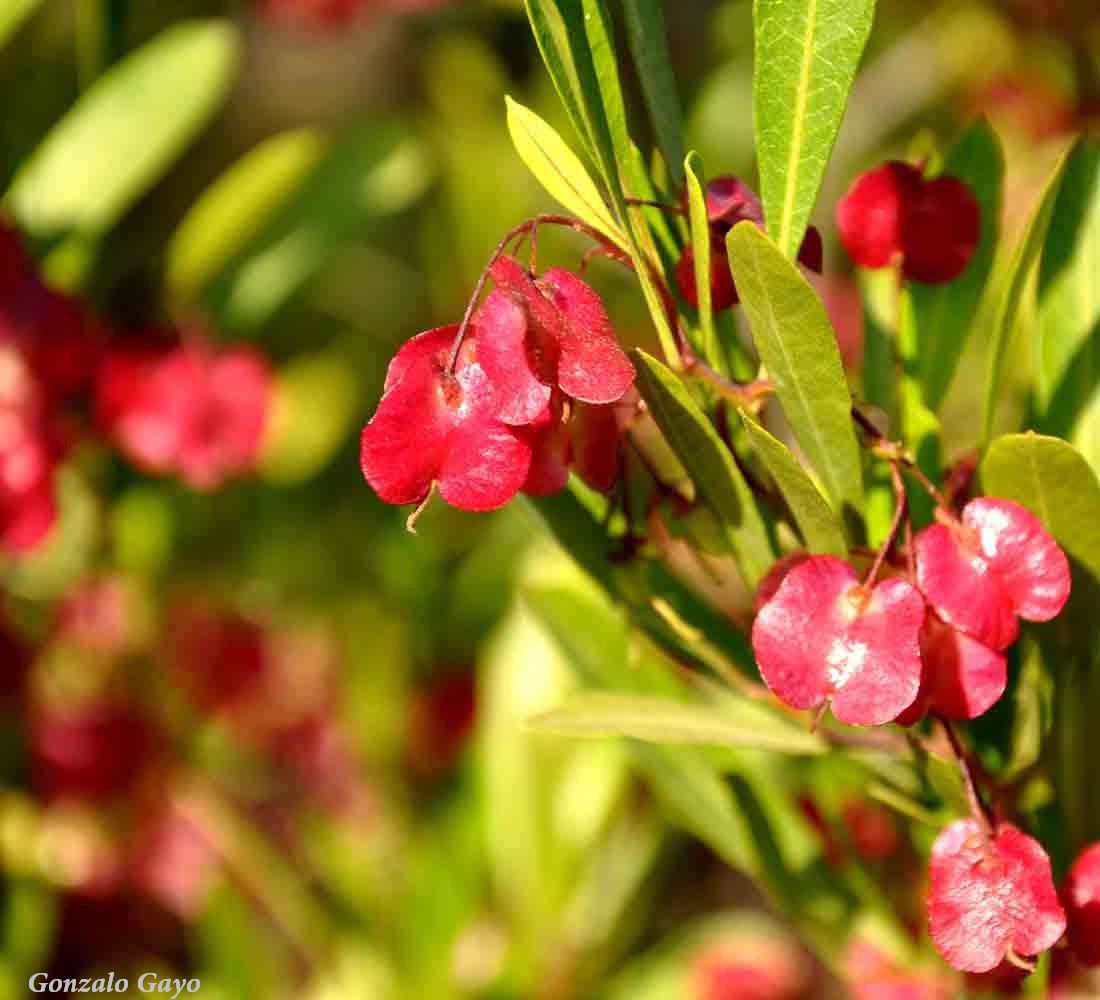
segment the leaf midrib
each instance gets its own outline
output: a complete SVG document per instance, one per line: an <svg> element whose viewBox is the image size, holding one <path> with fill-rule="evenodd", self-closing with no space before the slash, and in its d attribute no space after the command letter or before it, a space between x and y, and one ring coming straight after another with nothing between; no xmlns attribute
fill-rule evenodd
<svg viewBox="0 0 1100 1000"><path fill-rule="evenodd" d="M807 12L807 26L804 36L804 46L795 103L794 124L788 157L785 196L780 228L780 244L789 255L793 256L795 252L790 234L797 193L797 172L803 140L804 124L809 97L810 80L813 62L814 44L817 28L817 15L819 0L811 0Z"/></svg>

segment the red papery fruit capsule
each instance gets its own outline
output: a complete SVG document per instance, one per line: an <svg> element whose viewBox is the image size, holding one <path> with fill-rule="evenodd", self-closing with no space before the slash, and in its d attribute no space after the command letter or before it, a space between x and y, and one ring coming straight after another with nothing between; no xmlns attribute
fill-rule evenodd
<svg viewBox="0 0 1100 1000"><path fill-rule="evenodd" d="M532 446L522 432L498 418L499 400L480 361L476 336L466 336L453 371L448 371L448 359L458 326L449 326L421 333L402 346L389 365L382 401L362 433L360 455L364 477L383 501L394 504L421 503L435 482L444 501L462 510L479 511L494 509L508 502L523 486L531 466Z"/></svg>
<svg viewBox="0 0 1100 1000"><path fill-rule="evenodd" d="M920 638L922 665L921 688L915 703L895 720L902 725L912 725L931 710L950 719L965 720L976 718L990 709L1003 695L1007 682L1007 662L1005 656L942 621L934 611L928 611Z"/></svg>
<svg viewBox="0 0 1100 1000"><path fill-rule="evenodd" d="M837 205L838 232L850 256L860 268L877 269L899 262L905 277L924 283L943 283L958 277L967 267L979 243L981 228L980 210L973 192L961 181L949 175L926 181L918 169L903 162L891 161L860 176Z"/></svg>
<svg viewBox="0 0 1100 1000"><path fill-rule="evenodd" d="M752 629L752 644L762 676L770 689L785 703L799 709L812 709L829 700L836 719L854 725L876 725L891 721L914 701L920 684L919 632L924 616L924 603L916 589L900 577L890 578L869 589L861 585L849 563L834 556L812 556L789 570L773 597L758 613Z"/></svg>
<svg viewBox="0 0 1100 1000"><path fill-rule="evenodd" d="M1006 649L1018 636L1018 617L1033 621L1049 621L1061 611L1070 593L1071 580L1069 564L1060 547L1032 513L1012 501L982 496L965 505L960 522L948 516L920 532L914 542L917 584L942 620L994 650Z"/></svg>
<svg viewBox="0 0 1100 1000"><path fill-rule="evenodd" d="M593 404L616 403L634 383L634 367L620 346L600 297L592 288L568 271L552 267L536 280L512 257L499 257L489 270L497 286L482 305L477 322L480 360L498 395L498 416L509 424L530 424L543 412L555 387L571 399Z"/></svg>
<svg viewBox="0 0 1100 1000"><path fill-rule="evenodd" d="M1039 843L1010 824L1002 824L989 836L976 820L967 818L951 823L936 839L931 853L928 904L930 935L940 953L951 966L964 972L985 973L997 968L1011 953L1017 957L1035 956L1053 946L1066 930L1066 918L1053 884L1049 858Z"/></svg>
<svg viewBox="0 0 1100 1000"><path fill-rule="evenodd" d="M1085 848L1075 860L1066 878L1062 894L1068 918L1069 943L1079 961L1088 966L1100 966L1100 843L1094 843Z"/></svg>

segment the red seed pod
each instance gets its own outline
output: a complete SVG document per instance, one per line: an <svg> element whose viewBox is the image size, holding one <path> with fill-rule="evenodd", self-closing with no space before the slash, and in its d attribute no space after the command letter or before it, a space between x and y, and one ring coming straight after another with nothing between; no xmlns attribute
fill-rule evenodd
<svg viewBox="0 0 1100 1000"><path fill-rule="evenodd" d="M993 650L942 621L933 611L928 611L921 634L922 681L920 693L913 705L898 717L897 722L902 725L910 725L918 721L931 709L951 719L963 720L976 718L990 709L1004 693L1007 682L1007 663L1004 655Z"/></svg>
<svg viewBox="0 0 1100 1000"><path fill-rule="evenodd" d="M425 499L434 481L445 501L462 510L481 511L500 507L517 494L527 478L531 462L531 446L521 433L497 418L498 399L478 358L475 337L466 338L453 373L446 370L456 325L423 332L406 343L390 363L382 401L362 433L360 457L364 476L383 502L397 504L418 503Z"/></svg>
<svg viewBox="0 0 1100 1000"><path fill-rule="evenodd" d="M1015 642L1018 632L1017 616L1032 621L1046 621L1058 615L1068 598L1071 581L1068 561L1057 543L1030 512L1015 502L982 496L966 505L961 520L934 524L923 530L914 541L917 584L942 620L997 651Z"/></svg>
<svg viewBox="0 0 1100 1000"><path fill-rule="evenodd" d="M1079 961L1088 966L1100 966L1100 843L1094 843L1085 848L1074 862L1067 876L1062 893L1069 923L1068 931L1070 944Z"/></svg>
<svg viewBox="0 0 1100 1000"><path fill-rule="evenodd" d="M519 424L532 422L544 408L554 387L572 399L594 404L608 404L618 401L634 383L634 368L619 344L601 299L593 289L568 271L552 267L537 281L511 257L504 256L495 261L490 270L498 289L487 298L478 320L479 358L498 396L498 413L505 422Z"/></svg>
<svg viewBox="0 0 1100 1000"><path fill-rule="evenodd" d="M940 283L953 280L965 270L978 245L981 225L979 205L971 190L958 178L942 177L926 182L917 168L903 162L891 161L858 177L837 207L837 229L849 254L859 267L875 269L900 261L903 273L908 278L926 283Z"/></svg>
<svg viewBox="0 0 1100 1000"><path fill-rule="evenodd" d="M798 709L812 709L829 700L837 720L854 725L879 725L893 720L916 699L920 681L919 632L924 616L924 604L917 590L898 576L882 581L870 590L860 585L852 567L835 556L812 556L789 571L774 596L758 613L752 631L752 644L762 676L770 689L784 702Z"/></svg>
<svg viewBox="0 0 1100 1000"><path fill-rule="evenodd" d="M1017 957L1034 956L1052 947L1065 931L1067 920L1053 885L1049 858L1039 843L1010 824L1001 824L989 838L975 819L961 819L948 826L936 839L931 856L928 901L929 924L932 940L947 962L960 971L982 973L995 969L1011 952Z"/></svg>

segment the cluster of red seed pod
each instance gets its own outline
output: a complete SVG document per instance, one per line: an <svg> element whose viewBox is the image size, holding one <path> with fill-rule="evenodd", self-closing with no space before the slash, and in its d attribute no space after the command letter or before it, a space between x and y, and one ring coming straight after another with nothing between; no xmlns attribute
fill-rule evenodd
<svg viewBox="0 0 1100 1000"><path fill-rule="evenodd" d="M0 546L12 553L26 552L43 542L58 517L54 476L68 449L84 436L96 435L116 446L125 457L149 472L177 476L194 489L209 490L251 469L258 455L273 396L272 378L266 359L252 348L218 348L197 333L118 333L97 320L80 300L54 291L43 281L15 229L0 224Z"/></svg>
<svg viewBox="0 0 1100 1000"><path fill-rule="evenodd" d="M423 332L403 345L389 365L381 404L361 435L362 473L381 499L393 504L422 503L435 485L443 499L456 508L478 512L500 507L521 491L542 496L565 488L571 467L597 490L610 490L617 473L619 424L614 408L633 385L634 369L618 342L600 297L590 286L568 271L553 267L537 278L510 256L498 256L488 271L496 285L467 323Z"/></svg>

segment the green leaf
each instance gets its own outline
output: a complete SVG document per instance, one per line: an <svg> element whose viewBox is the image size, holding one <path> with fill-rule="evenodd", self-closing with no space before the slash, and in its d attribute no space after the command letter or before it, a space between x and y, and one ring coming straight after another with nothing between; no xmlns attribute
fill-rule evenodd
<svg viewBox="0 0 1100 1000"><path fill-rule="evenodd" d="M847 545L843 527L831 506L788 448L748 415L742 412L742 420L756 454L776 483L792 515L807 548L813 553L834 554L843 557L847 555Z"/></svg>
<svg viewBox="0 0 1100 1000"><path fill-rule="evenodd" d="M785 256L794 259L802 240L843 115L849 90L871 29L875 0L754 0L754 115L762 197L767 227Z"/></svg>
<svg viewBox="0 0 1100 1000"><path fill-rule="evenodd" d="M180 224L169 246L165 282L172 297L178 302L193 299L241 250L295 194L326 152L327 139L316 130L302 129L277 135L266 140L242 157L203 193Z"/></svg>
<svg viewBox="0 0 1100 1000"><path fill-rule="evenodd" d="M674 75L671 67L663 8L661 0L624 0L623 7L631 51L661 151L675 187L683 186L684 177L681 165L684 159L682 114Z"/></svg>
<svg viewBox="0 0 1100 1000"><path fill-rule="evenodd" d="M649 407L654 419L699 489L701 496L721 522L748 586L753 589L775 560L765 526L750 490L728 449L680 379L659 362L642 350L634 350L639 388Z"/></svg>
<svg viewBox="0 0 1100 1000"><path fill-rule="evenodd" d="M626 247L626 237L611 215L600 193L581 162L552 127L532 111L506 96L508 128L518 154L549 194L579 218L598 229L620 246Z"/></svg>
<svg viewBox="0 0 1100 1000"><path fill-rule="evenodd" d="M75 231L94 235L107 229L151 186L178 157L219 106L235 76L239 44L235 29L223 19L185 22L168 29L100 77L49 134L15 180L9 195L10 207L24 227L36 234L48 235Z"/></svg>
<svg viewBox="0 0 1100 1000"><path fill-rule="evenodd" d="M953 281L940 284L912 284L912 295L918 334L920 375L925 404L931 411L938 411L943 403L961 357L991 271L998 240L1004 165L999 139L983 119L970 128L951 149L944 165L944 173L963 180L975 193L981 212L981 237L977 250L964 273Z"/></svg>
<svg viewBox="0 0 1100 1000"><path fill-rule="evenodd" d="M1061 439L1030 433L1003 435L991 444L981 464L981 483L987 494L1012 500L1026 507L1040 519L1069 557L1073 571L1073 581L1068 614L1092 632L1097 627L1096 611L1100 606L1100 483L1096 474L1078 451ZM1056 619L1052 627L1060 628L1061 619Z"/></svg>
<svg viewBox="0 0 1100 1000"><path fill-rule="evenodd" d="M41 4L43 0L0 0L0 45L4 44L8 39Z"/></svg>
<svg viewBox="0 0 1100 1000"><path fill-rule="evenodd" d="M430 179L428 161L420 145L399 125L382 125L366 128L333 145L299 186L296 193L203 290L203 304L225 328L244 331L262 328L347 242L368 235L381 218L404 209L423 193Z"/></svg>
<svg viewBox="0 0 1100 1000"><path fill-rule="evenodd" d="M1057 195L1069 155L1068 151L1060 159L1050 175L1005 275L994 315L983 406L982 427L982 443L987 445L992 433L1001 380L1004 357L1012 333L1015 327L1024 292L1045 240Z"/></svg>
<svg viewBox="0 0 1100 1000"><path fill-rule="evenodd" d="M1067 162L1042 255L1039 280L1039 318L1038 397L1043 431L1070 439L1100 475L1100 141L1078 143Z"/></svg>
<svg viewBox="0 0 1100 1000"><path fill-rule="evenodd" d="M572 737L600 737L623 736L649 743L729 746L803 755L825 752L824 743L812 733L783 725L772 730L738 725L712 709L659 697L602 692L586 692L572 696L561 706L527 720L527 725L537 731Z"/></svg>
<svg viewBox="0 0 1100 1000"><path fill-rule="evenodd" d="M851 418L851 401L834 332L818 295L790 260L786 259L775 244L750 221L737 224L727 238L730 263L742 303L750 320L753 338L793 432L833 502L846 521L863 510L863 485L861 457Z"/></svg>
<svg viewBox="0 0 1100 1000"><path fill-rule="evenodd" d="M720 371L722 366L719 358L711 295L711 237L703 184L704 174L702 161L697 153L691 152L683 163L688 199L691 244L694 262L699 321L702 335L701 353L710 366Z"/></svg>

